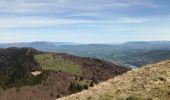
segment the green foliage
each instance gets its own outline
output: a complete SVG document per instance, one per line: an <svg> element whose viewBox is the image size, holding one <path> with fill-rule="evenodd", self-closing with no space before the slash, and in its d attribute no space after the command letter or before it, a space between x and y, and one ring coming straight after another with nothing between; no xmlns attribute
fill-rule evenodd
<svg viewBox="0 0 170 100"><path fill-rule="evenodd" d="M34 53L36 53L36 50L29 48L24 48L20 49L16 48L7 48L9 49L4 49L0 50L0 88L1 86L4 90L9 88L16 87L18 91L20 89L18 88L24 85L32 85L37 84L41 82L42 76L40 75L35 77L31 75L31 72L34 67L35 69L37 65L35 61L34 60Z"/></svg>
<svg viewBox="0 0 170 100"><path fill-rule="evenodd" d="M80 81L76 81L70 82L70 84L69 89L71 93L74 93L79 92L83 90L87 90L90 85L91 81L89 80L80 80L82 81L78 80Z"/></svg>
<svg viewBox="0 0 170 100"><path fill-rule="evenodd" d="M0 79L0 87L1 87L5 90L9 88L16 87L18 91L19 89L19 87L26 85L30 85L30 86L41 83L41 82L44 77L44 75L42 74L38 75L34 77L30 75L26 74L28 75L21 78L17 78L17 75L12 76L14 77L9 76L5 76L8 78L4 79Z"/></svg>
<svg viewBox="0 0 170 100"><path fill-rule="evenodd" d="M92 80L90 83L90 87L93 87L94 86L94 82Z"/></svg>
<svg viewBox="0 0 170 100"><path fill-rule="evenodd" d="M88 89L88 85L86 84L84 84L83 87L83 89Z"/></svg>
<svg viewBox="0 0 170 100"><path fill-rule="evenodd" d="M80 84L73 82L71 82L69 88L69 89L71 92L72 93L79 92L83 90L83 86Z"/></svg>
<svg viewBox="0 0 170 100"><path fill-rule="evenodd" d="M60 71L67 72L71 73L76 74L80 72L80 68L79 66L75 64L71 61L66 60L60 56L56 56L51 54L38 54L40 55L35 55L35 57L34 57L37 62L39 63L43 70L49 70Z"/></svg>

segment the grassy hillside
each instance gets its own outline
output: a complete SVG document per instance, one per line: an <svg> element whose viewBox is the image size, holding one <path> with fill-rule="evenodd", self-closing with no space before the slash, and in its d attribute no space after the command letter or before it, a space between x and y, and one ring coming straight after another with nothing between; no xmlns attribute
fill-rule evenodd
<svg viewBox="0 0 170 100"><path fill-rule="evenodd" d="M43 70L51 70L58 71L67 72L71 73L76 74L80 72L80 66L75 64L71 61L63 59L61 56L57 56L56 54L56 56L51 54L38 54L40 55L35 55L34 58L40 65L41 66Z"/></svg>
<svg viewBox="0 0 170 100"><path fill-rule="evenodd" d="M168 60L156 64L148 65L142 68L127 72L127 73L109 80L106 82L101 83L90 89L77 94L72 95L64 98L59 99L62 100L169 100L170 96L170 60Z"/></svg>

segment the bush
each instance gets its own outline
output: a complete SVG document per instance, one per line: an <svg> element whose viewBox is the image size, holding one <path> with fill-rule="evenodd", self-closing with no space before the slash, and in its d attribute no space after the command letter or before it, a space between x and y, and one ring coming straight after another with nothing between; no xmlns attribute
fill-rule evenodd
<svg viewBox="0 0 170 100"><path fill-rule="evenodd" d="M88 85L86 84L84 84L83 87L83 89L88 89Z"/></svg>
<svg viewBox="0 0 170 100"><path fill-rule="evenodd" d="M93 87L94 86L94 82L92 80L90 83L90 87Z"/></svg>
<svg viewBox="0 0 170 100"><path fill-rule="evenodd" d="M79 92L83 90L83 86L82 85L75 82L71 82L69 88L70 92L72 93Z"/></svg>

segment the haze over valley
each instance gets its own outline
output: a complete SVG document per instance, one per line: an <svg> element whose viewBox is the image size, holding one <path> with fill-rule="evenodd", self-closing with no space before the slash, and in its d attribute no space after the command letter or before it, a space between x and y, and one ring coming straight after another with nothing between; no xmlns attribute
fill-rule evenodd
<svg viewBox="0 0 170 100"><path fill-rule="evenodd" d="M34 48L38 50L50 52L66 53L84 57L89 57L96 58L108 61L126 67L135 68L140 67L144 65L150 64L164 60L166 60L170 58L170 41L143 41L129 42L118 44L83 44L79 43L59 42L46 42L40 41L38 42L12 43L0 44L1 49L2 48L15 47L30 47Z"/></svg>
<svg viewBox="0 0 170 100"><path fill-rule="evenodd" d="M170 96L170 0L0 0L0 100L169 100Z"/></svg>

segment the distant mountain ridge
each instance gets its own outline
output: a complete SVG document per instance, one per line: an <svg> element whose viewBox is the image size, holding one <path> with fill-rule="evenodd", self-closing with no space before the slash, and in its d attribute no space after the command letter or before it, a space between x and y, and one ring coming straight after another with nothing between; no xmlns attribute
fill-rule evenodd
<svg viewBox="0 0 170 100"><path fill-rule="evenodd" d="M66 42L52 42L42 41L38 41L36 42L28 42L0 44L0 48L17 47L31 47L41 51L52 52L63 53L67 53L79 56L86 57L90 57L105 60L115 63L121 66L129 67L134 68L142 66L148 64L154 63L158 61L165 60L169 58L170 58L170 41L140 41L128 42L120 44L86 44Z"/></svg>
<svg viewBox="0 0 170 100"><path fill-rule="evenodd" d="M86 44L70 42L55 42L41 41L37 41L35 42L26 42L10 43L0 43L0 48L16 47L32 47L36 46L43 47L41 46L53 47L53 49L56 45L56 47L61 46L89 46L96 47L94 46L100 47L104 46L109 47L126 48L135 49L142 49L142 47L145 49L168 49L166 48L170 49L170 41L141 41L127 42L119 44Z"/></svg>

